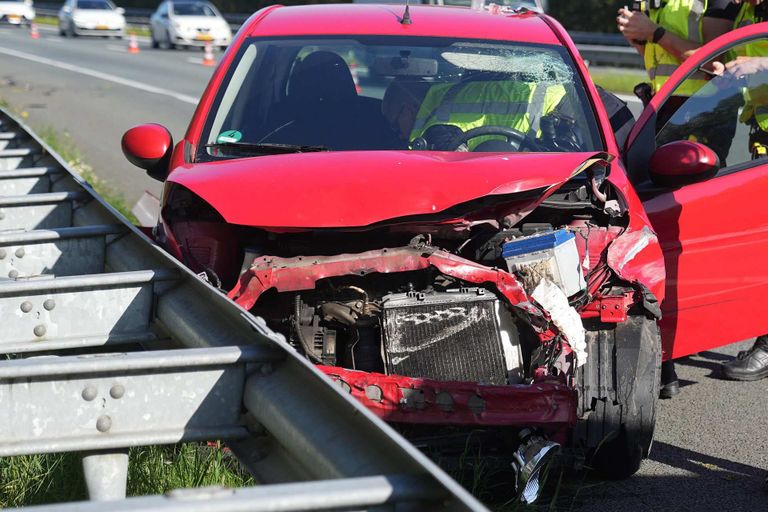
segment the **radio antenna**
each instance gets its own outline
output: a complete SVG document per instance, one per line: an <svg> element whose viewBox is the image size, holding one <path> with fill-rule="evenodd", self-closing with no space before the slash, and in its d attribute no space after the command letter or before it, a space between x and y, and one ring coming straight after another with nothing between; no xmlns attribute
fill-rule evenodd
<svg viewBox="0 0 768 512"><path fill-rule="evenodd" d="M408 25L412 24L412 20L410 16L409 7L409 0L406 0L406 4L403 16L402 17L400 23L404 25Z"/></svg>

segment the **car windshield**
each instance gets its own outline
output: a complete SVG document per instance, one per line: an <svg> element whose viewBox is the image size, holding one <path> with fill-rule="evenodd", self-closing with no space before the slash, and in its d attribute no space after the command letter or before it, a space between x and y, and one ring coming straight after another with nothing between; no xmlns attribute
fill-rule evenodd
<svg viewBox="0 0 768 512"><path fill-rule="evenodd" d="M565 50L561 47L516 43L429 38L364 36L344 38L251 39L245 42L220 89L205 125L199 158L228 158L246 155L275 154L275 146L282 152L313 150L397 150L516 152L569 152L598 150L602 144L591 108L579 76Z"/></svg>
<svg viewBox="0 0 768 512"><path fill-rule="evenodd" d="M77 2L77 8L85 10L112 10L112 6L108 2L104 1L96 0L81 0Z"/></svg>
<svg viewBox="0 0 768 512"><path fill-rule="evenodd" d="M194 3L173 3L173 14L185 16L217 16L210 5L200 2L196 2Z"/></svg>

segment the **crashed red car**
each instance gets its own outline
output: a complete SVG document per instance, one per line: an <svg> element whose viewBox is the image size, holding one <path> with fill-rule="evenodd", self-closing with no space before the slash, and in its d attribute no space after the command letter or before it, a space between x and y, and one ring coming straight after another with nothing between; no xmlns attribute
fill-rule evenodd
<svg viewBox="0 0 768 512"><path fill-rule="evenodd" d="M130 160L166 183L156 239L175 256L266 322L345 390L441 460L464 453L471 431L492 437L492 446L541 458L559 444L612 477L631 475L652 443L661 358L673 355L673 338L662 340L657 325L665 292L665 268L660 243L627 174L602 103L570 38L554 19L533 12L382 5L327 5L263 8L244 25L213 76L183 140L173 147L167 129L145 124L126 133L122 147ZM702 144L686 141L671 144L655 159L678 170L661 177L693 181L714 169ZM635 184L649 183L648 162L653 152L653 110L664 101L661 94L632 138L652 137L633 152ZM647 193L660 219L669 211L657 187ZM408 96L391 104L391 89L405 90L415 102L407 129ZM698 350L693 342L675 352L676 357Z"/></svg>

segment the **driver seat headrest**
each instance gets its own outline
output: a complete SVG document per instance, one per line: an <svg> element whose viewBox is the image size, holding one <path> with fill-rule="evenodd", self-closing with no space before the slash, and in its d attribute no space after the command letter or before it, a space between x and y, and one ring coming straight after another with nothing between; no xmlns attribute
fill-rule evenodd
<svg viewBox="0 0 768 512"><path fill-rule="evenodd" d="M337 106L342 103L354 101L357 95L353 77L345 61L338 54L328 51L317 51L310 54L297 64L289 84L288 97L299 106L306 107L329 105Z"/></svg>

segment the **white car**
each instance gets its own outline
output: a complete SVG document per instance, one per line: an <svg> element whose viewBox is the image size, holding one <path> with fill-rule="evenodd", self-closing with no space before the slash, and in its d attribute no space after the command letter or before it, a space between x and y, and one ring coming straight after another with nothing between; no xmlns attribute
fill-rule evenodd
<svg viewBox="0 0 768 512"><path fill-rule="evenodd" d="M73 37L81 35L114 36L120 38L124 37L126 24L123 8L116 7L110 0L66 0L58 13L59 23L59 34L63 36L69 36Z"/></svg>
<svg viewBox="0 0 768 512"><path fill-rule="evenodd" d="M210 2L195 0L184 0L174 1L170 0L161 3L150 19L150 25L152 48L158 48L162 44L171 49L180 46L203 46L209 43L218 47L225 48L231 43L232 33L229 25L216 8Z"/></svg>
<svg viewBox="0 0 768 512"><path fill-rule="evenodd" d="M35 17L35 12L32 6L33 4L32 0L0 0L0 23L8 23L16 25L20 25L24 24L29 25Z"/></svg>

